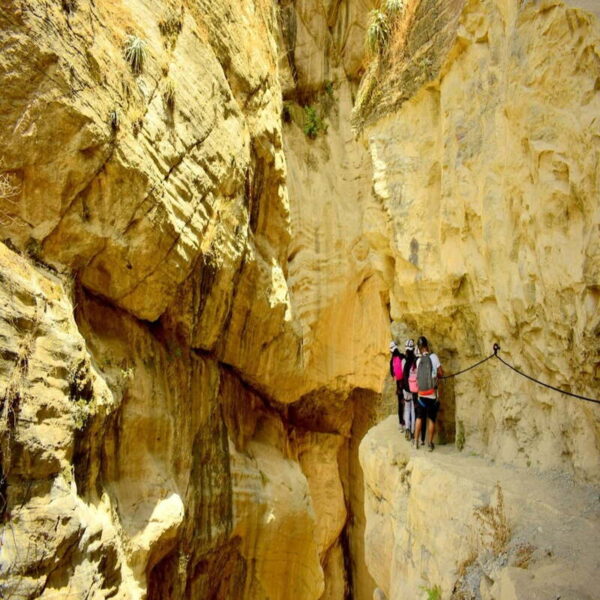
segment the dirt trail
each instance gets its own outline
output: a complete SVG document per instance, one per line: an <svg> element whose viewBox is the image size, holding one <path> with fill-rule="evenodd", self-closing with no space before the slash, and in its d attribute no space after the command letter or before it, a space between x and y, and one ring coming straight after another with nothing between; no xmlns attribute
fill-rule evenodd
<svg viewBox="0 0 600 600"><path fill-rule="evenodd" d="M361 457L367 489L367 553L374 550L368 543L391 529L390 573L374 577L391 600L398 600L410 593L411 577L417 590L419 585L441 583L443 598L496 600L523 599L597 600L600 580L600 487L578 482L563 473L545 473L499 464L477 455L459 452L452 446L439 446L431 453L425 448L415 450L398 430L396 418L392 416L369 432L361 448ZM503 527L503 522L507 527L507 542L500 551L492 551L491 546L496 542L489 536L482 542L484 532ZM498 510L497 485L501 490L503 506ZM380 548L374 548L380 560L386 553ZM478 520L482 507L486 516Z"/></svg>

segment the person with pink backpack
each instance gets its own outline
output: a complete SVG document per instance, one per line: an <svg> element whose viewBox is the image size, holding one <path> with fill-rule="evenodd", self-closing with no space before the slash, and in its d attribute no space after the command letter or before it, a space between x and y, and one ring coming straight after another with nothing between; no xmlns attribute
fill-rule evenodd
<svg viewBox="0 0 600 600"><path fill-rule="evenodd" d="M406 439L410 441L414 438L415 420L415 405L417 401L418 389L416 364L417 360L415 353L415 345L414 340L410 339L405 342L405 353L402 365L403 369L403 380L402 384L404 401L404 418Z"/></svg>
<svg viewBox="0 0 600 600"><path fill-rule="evenodd" d="M390 374L395 381L396 385L396 393L398 401L398 408L399 428L402 432L405 426L404 417L403 373L403 367L402 365L404 357L400 352L396 343L393 340L390 344L391 359L390 357Z"/></svg>

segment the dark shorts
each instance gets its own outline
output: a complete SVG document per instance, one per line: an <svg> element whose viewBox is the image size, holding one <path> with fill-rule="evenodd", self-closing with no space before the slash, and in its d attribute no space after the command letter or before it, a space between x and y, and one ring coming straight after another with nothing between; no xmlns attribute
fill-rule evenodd
<svg viewBox="0 0 600 600"><path fill-rule="evenodd" d="M438 411L440 405L438 400L434 398L428 398L419 396L415 406L416 419L429 419L434 422L436 421Z"/></svg>

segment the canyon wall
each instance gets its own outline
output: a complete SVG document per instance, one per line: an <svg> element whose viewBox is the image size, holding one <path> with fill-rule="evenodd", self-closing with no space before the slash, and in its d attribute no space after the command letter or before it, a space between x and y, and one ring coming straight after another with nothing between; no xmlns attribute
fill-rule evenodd
<svg viewBox="0 0 600 600"><path fill-rule="evenodd" d="M370 599L382 575L374 568L369 504L372 470L365 489L358 444L370 428L394 410L394 394L386 375L390 327L397 340L427 334L449 372L487 352L497 340L508 360L550 382L592 396L598 387L598 70L598 17L557 2L408 1L399 15L394 64L366 58L364 42L372 1L151 0L0 0L0 301L0 588L6 597L272 599ZM557 397L489 363L485 369L444 385L441 440L463 439L465 450L526 468L555 469L597 483L600 428L596 409ZM443 582L448 587L454 566L444 566Z"/></svg>
<svg viewBox="0 0 600 600"><path fill-rule="evenodd" d="M357 439L386 412L379 398L389 333L388 293L364 239L361 203L372 202L370 158L351 132L349 117L362 68L364 28L370 4L268 3L109 1L24 2L4 0L0 3L2 90L0 157L2 250L1 459L2 536L0 577L3 593L11 597L234 598L345 598L355 592L369 598L373 587L361 554L364 523ZM315 106L323 125L315 141L303 133L305 109ZM281 122L288 108L300 118Z"/></svg>
<svg viewBox="0 0 600 600"><path fill-rule="evenodd" d="M399 335L428 335L448 374L491 354L494 342L500 343L502 358L538 379L572 392L597 398L600 378L599 329L600 184L598 131L600 26L597 14L559 2L470 1L449 3L417 2L402 52L393 49L378 84L387 101L380 105L360 92L353 119L364 124L363 135L372 157L374 192L387 213L390 231L389 246L381 248L391 267L383 275L391 291L391 313ZM596 406L564 397L521 378L495 360L444 385L444 423L456 424L467 449L486 453L502 462L571 472L581 480L599 481L600 439ZM404 85L408 73L413 87ZM424 82L415 91L414 81Z"/></svg>
<svg viewBox="0 0 600 600"><path fill-rule="evenodd" d="M600 9L595 3L472 1L461 2L411 2L399 17L387 50L373 59L358 93L353 118L372 157L374 192L389 217L389 244L378 247L391 266L382 274L389 287L392 330L399 339L422 332L429 337L448 374L488 356L497 341L502 358L531 376L574 393L598 399L600 376L599 254L600 250L600 145L599 141ZM600 522L596 501L600 472L600 413L596 404L567 397L525 380L493 358L481 367L440 384L442 414L439 441L455 441L455 446L438 446L432 454L416 451L399 438L393 416L369 431L360 446L360 461L364 475L366 524L365 553L367 567L378 587L374 599L425 598L508 600L555 597L576 599L594 598L598 587L598 552L582 552L578 540L592 538Z"/></svg>

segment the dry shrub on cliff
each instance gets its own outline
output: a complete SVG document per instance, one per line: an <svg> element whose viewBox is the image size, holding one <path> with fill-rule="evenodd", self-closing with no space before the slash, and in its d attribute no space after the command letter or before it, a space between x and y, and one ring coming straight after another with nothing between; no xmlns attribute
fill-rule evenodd
<svg viewBox="0 0 600 600"><path fill-rule="evenodd" d="M69 14L73 13L77 8L77 0L61 0L61 5L62 3L63 10Z"/></svg>
<svg viewBox="0 0 600 600"><path fill-rule="evenodd" d="M129 63L134 74L139 74L143 71L144 63L146 59L146 42L140 38L134 35L128 35L125 43L124 52L124 56L127 62Z"/></svg>
<svg viewBox="0 0 600 600"><path fill-rule="evenodd" d="M474 515L480 526L480 540L483 548L489 550L496 556L505 551L511 536L511 527L505 511L503 492L499 483L497 483L495 488L496 492L496 502L494 507L492 504L475 509Z"/></svg>
<svg viewBox="0 0 600 600"><path fill-rule="evenodd" d="M167 11L167 12L163 18L159 21L158 25L160 32L164 39L164 45L167 47L173 47L183 27L183 8L179 12L172 8Z"/></svg>
<svg viewBox="0 0 600 600"><path fill-rule="evenodd" d="M18 181L16 177L12 174L6 171L2 172L2 162L0 162L0 200L12 199L20 193L20 186Z"/></svg>
<svg viewBox="0 0 600 600"><path fill-rule="evenodd" d="M16 175L2 170L3 164L0 160L0 200L7 203L13 207L16 203L16 199L21 191L21 185ZM9 216L9 214L4 210L0 209L0 225L6 225L10 222L14 222L14 218Z"/></svg>
<svg viewBox="0 0 600 600"><path fill-rule="evenodd" d="M524 569L528 568L533 557L536 547L530 544L526 543L518 546L516 550L513 566Z"/></svg>
<svg viewBox="0 0 600 600"><path fill-rule="evenodd" d="M165 82L163 93L163 99L166 107L169 112L173 112L175 105L175 94L176 96L175 84L171 78L167 78Z"/></svg>
<svg viewBox="0 0 600 600"><path fill-rule="evenodd" d="M405 0L383 0L380 9L373 9L370 13L366 36L366 45L369 51L374 55L382 55L387 51L390 40L396 36L400 19L405 10Z"/></svg>

